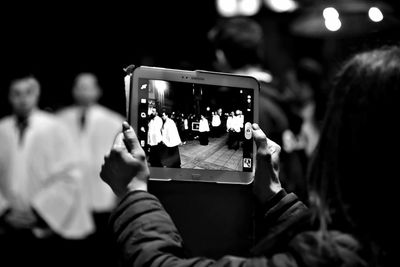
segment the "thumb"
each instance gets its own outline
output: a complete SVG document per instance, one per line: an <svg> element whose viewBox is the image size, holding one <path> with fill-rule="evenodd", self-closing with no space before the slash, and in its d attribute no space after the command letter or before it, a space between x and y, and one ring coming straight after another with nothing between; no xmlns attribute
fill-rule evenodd
<svg viewBox="0 0 400 267"><path fill-rule="evenodd" d="M132 152L139 147L140 147L139 141L134 130L129 124L128 122L124 121L122 125L123 130L123 134L124 140L125 145L129 152Z"/></svg>
<svg viewBox="0 0 400 267"><path fill-rule="evenodd" d="M252 129L253 137L256 143L257 148L266 149L267 149L267 138L265 134L261 129L258 124L254 123L252 125Z"/></svg>

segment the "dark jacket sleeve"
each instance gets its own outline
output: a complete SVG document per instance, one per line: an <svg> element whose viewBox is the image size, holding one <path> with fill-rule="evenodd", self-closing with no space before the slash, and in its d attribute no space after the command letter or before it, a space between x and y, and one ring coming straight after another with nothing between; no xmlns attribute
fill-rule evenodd
<svg viewBox="0 0 400 267"><path fill-rule="evenodd" d="M127 194L120 202L118 206L111 215L110 222L122 263L123 266L221 266L297 266L290 255L283 254L273 255L268 259L262 256L247 259L233 256L225 256L217 261L200 257L194 258L185 258L183 246L183 242L173 222L157 198L148 192L140 191L135 191Z"/></svg>
<svg viewBox="0 0 400 267"><path fill-rule="evenodd" d="M262 238L252 250L252 254L257 255L271 255L288 247L287 245L295 235L302 231L307 230L310 226L308 209L298 198L294 193L288 193L283 189L266 203L263 208L263 217L258 227L263 229L256 231L262 233Z"/></svg>

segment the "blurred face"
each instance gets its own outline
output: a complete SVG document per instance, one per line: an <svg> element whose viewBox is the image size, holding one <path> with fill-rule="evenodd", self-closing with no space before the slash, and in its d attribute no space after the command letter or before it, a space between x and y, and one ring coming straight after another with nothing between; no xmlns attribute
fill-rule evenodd
<svg viewBox="0 0 400 267"><path fill-rule="evenodd" d="M154 109L151 109L151 111L149 115L149 118L152 119L156 117L157 116L157 112L156 109L152 108Z"/></svg>
<svg viewBox="0 0 400 267"><path fill-rule="evenodd" d="M10 87L9 98L10 102L15 114L18 116L28 116L31 111L37 107L39 98L40 90L38 82L33 78L25 78L14 81Z"/></svg>
<svg viewBox="0 0 400 267"><path fill-rule="evenodd" d="M80 105L87 106L93 104L97 102L99 98L101 93L95 76L91 74L82 74L77 77L73 90L73 96L77 104Z"/></svg>
<svg viewBox="0 0 400 267"><path fill-rule="evenodd" d="M162 118L164 121L169 117L165 114L167 113L162 113Z"/></svg>

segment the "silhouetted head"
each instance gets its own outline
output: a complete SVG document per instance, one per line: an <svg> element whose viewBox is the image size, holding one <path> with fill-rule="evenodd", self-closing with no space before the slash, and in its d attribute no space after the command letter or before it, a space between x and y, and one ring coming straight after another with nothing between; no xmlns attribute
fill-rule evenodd
<svg viewBox="0 0 400 267"><path fill-rule="evenodd" d="M213 44L215 48L217 60L218 60L220 64L228 64L231 69L235 70L243 67L247 65L260 64L262 44L263 40L263 32L261 26L255 21L249 18L241 17L224 19L208 32L208 38Z"/></svg>
<svg viewBox="0 0 400 267"><path fill-rule="evenodd" d="M357 54L348 60L338 73L331 93L318 147L312 160L309 176L310 180L310 200L315 215L321 218L322 224L331 222L337 226L357 232L362 236L389 250L398 232L399 221L394 214L394 210L398 210L397 201L397 181L400 177L399 170L399 162L397 154L400 148L400 132L398 125L400 113L400 47L385 47L383 48Z"/></svg>

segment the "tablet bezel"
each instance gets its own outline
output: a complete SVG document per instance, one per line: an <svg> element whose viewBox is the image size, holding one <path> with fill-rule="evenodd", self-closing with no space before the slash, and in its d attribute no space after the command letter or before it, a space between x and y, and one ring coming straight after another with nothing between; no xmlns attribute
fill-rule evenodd
<svg viewBox="0 0 400 267"><path fill-rule="evenodd" d="M202 70L197 70L193 71L176 69L165 68L145 66L139 66L133 71L131 83L129 105L129 113L128 120L136 132L138 131L139 89L139 79L158 80L162 80L174 82L179 82L242 88L253 90L253 122L258 123L259 118L258 112L259 108L258 103L260 86L258 81L254 78L249 76ZM234 184L249 184L253 181L255 164L256 150L255 144L253 141L253 163L251 172L235 171L174 168L150 167L150 179L167 181L172 180L207 182Z"/></svg>

